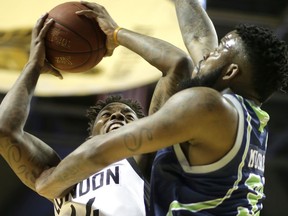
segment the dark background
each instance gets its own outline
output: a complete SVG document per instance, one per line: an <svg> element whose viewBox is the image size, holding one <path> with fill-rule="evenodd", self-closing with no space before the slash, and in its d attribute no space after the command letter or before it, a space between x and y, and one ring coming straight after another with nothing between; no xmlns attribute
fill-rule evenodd
<svg viewBox="0 0 288 216"><path fill-rule="evenodd" d="M37 136L49 144L63 157L76 148L79 144L83 142L87 136L87 126L86 109L98 100L103 98L108 95L88 95L79 97L34 97L29 118L27 122L25 130ZM287 215L286 211L288 202L288 190L287 186L288 178L288 111L288 96L282 93L276 93L262 108L269 113L271 118L269 126L270 132L268 152L266 160L266 184L265 191L267 196L261 216L278 216ZM279 37L288 42L288 0L211 0L207 2L207 11L215 25L219 38L223 37L226 33L233 29L235 25L241 22L262 25L271 28ZM5 161L0 156L0 165L1 169L0 182L0 216L53 216L53 207L51 203L24 186L17 178L7 165ZM149 85L121 92L125 97L139 100L146 111L147 111L151 96L155 83ZM5 94L0 94L1 101Z"/></svg>

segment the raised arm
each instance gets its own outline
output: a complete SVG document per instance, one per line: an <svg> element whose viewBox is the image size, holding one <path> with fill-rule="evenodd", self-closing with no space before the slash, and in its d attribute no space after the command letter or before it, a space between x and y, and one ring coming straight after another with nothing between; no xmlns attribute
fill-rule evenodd
<svg viewBox="0 0 288 216"><path fill-rule="evenodd" d="M192 62L190 56L182 50L167 42L162 40L135 32L124 28L120 28L116 22L112 18L104 7L98 4L85 2L84 4L93 10L79 12L78 14L85 15L91 18L96 18L96 19L100 26L107 36L107 45L108 55L111 55L116 47L120 45L125 47L141 56L144 59L150 64L158 69L162 73L162 77L158 81L152 97L149 109L149 116L161 108L166 101L174 94L177 92L178 84L184 79L188 79L191 75L193 69L192 66ZM151 165L154 158L154 153L150 153L135 157L142 172L147 179L150 179ZM143 76L145 76L145 72L143 72Z"/></svg>
<svg viewBox="0 0 288 216"><path fill-rule="evenodd" d="M218 45L218 38L213 24L211 20L202 6L199 0L175 0L175 6L179 25L182 35L183 40L190 55L194 63L196 64L202 59L204 55L210 52L215 49Z"/></svg>
<svg viewBox="0 0 288 216"><path fill-rule="evenodd" d="M40 73L49 72L57 76L61 77L60 73L52 68L45 61L44 37L48 29L52 23L52 20L44 24L47 14L39 19L32 32L32 37L30 54L29 59L18 79L6 95L3 100L0 107L0 155L4 158L15 173L21 180L26 185L35 191L35 179L40 175L42 171L48 167L57 165L60 161L58 155L47 145L37 138L28 133L23 130L25 124L29 113L30 104Z"/></svg>
<svg viewBox="0 0 288 216"><path fill-rule="evenodd" d="M85 2L85 5L93 10L82 11L77 14L85 15L91 18L95 18L107 36L107 49L110 50L108 55L112 54L114 49L119 45L123 46L138 54L150 64L158 69L162 73L162 77L158 82L150 107L149 114L156 112L164 103L167 99L177 91L177 84L182 80L190 77L193 68L191 58L184 51L169 43L160 39L134 32L124 28L119 28L118 24L115 22L104 7L98 4ZM144 72L142 76L145 76Z"/></svg>
<svg viewBox="0 0 288 216"><path fill-rule="evenodd" d="M153 95L149 111L149 115L156 112L167 100L170 97L177 92L178 83L185 79L189 78L192 71L192 62L189 56L184 52L180 49L169 43L159 39L136 33L125 29L122 29L118 32L117 37L119 44L120 44L137 53L154 66L162 72L162 77L158 81L155 89Z"/></svg>
<svg viewBox="0 0 288 216"><path fill-rule="evenodd" d="M85 2L84 4L92 10L85 10L77 12L80 15L84 15L90 18L96 19L100 26L107 36L107 42L106 46L108 51L108 55L112 55L113 51L118 45L122 45L138 54L151 64L162 72L163 76L159 81L156 88L150 110L150 114L157 113L156 111L174 94L176 93L178 83L191 76L192 68L192 62L190 57L184 52L178 48L162 40L140 34L124 28L119 28L115 21L110 16L104 7L98 4ZM37 181L38 189L40 193L51 198L62 195L66 187L68 187L91 174L90 172L96 171L110 162L104 164L90 164L91 161L85 157L92 152L89 148L93 148L93 139L97 144L101 138L98 136L82 144L80 148L63 160L59 166L57 166L55 170L51 169L46 171ZM155 148L149 149L149 151L137 152L137 154L152 152L159 149L155 144ZM111 154L109 157L116 161L120 158L116 155ZM102 155L102 152L97 152L94 156L98 158L96 155ZM160 115L165 117L165 111L162 111ZM126 157L132 156L134 152L130 152ZM164 125L160 126L160 128L165 127L165 122ZM162 117L158 120L163 122ZM86 169L92 169L89 171Z"/></svg>

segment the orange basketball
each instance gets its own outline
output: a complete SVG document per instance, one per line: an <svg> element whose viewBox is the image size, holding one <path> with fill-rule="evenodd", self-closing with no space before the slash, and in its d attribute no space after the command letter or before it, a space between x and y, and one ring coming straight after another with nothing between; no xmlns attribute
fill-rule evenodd
<svg viewBox="0 0 288 216"><path fill-rule="evenodd" d="M54 23L48 31L45 42L46 46L46 59L57 69L68 72L84 72L96 66L103 58L106 52L106 36L101 29L98 24L94 19L90 19L84 16L78 15L75 13L76 11L90 9L78 2L66 2L55 7L50 11L47 19L53 18Z"/></svg>

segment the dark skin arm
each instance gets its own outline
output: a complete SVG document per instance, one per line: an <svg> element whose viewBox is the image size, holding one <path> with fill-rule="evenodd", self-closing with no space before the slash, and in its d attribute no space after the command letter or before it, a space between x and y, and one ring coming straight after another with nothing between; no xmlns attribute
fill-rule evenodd
<svg viewBox="0 0 288 216"><path fill-rule="evenodd" d="M113 34L118 25L101 5L94 3L89 3L85 2L85 5L95 10L93 12L89 11L83 11L78 13L80 14L95 18L107 36L107 46L110 51L109 53L113 53L114 48L118 45L122 45L143 57L148 62L160 70L163 76L158 81L152 97L149 109L149 116L161 108L168 99L177 92L178 84L182 81L191 77L193 69L193 63L196 65L203 57L206 54L212 51L217 45L218 41L216 32L212 23L205 11L201 6L198 0L180 0L175 2L175 6L181 31L184 41L192 59L189 58L183 51L164 41L136 33L122 28L117 35L117 40L118 44L115 44ZM142 170L149 177L151 162L153 160L154 154L147 154L138 159Z"/></svg>
<svg viewBox="0 0 288 216"><path fill-rule="evenodd" d="M191 58L184 51L165 41L125 29L118 30L117 39L117 44L115 43L113 34L118 25L112 18L104 7L96 3L82 2L84 4L92 10L85 10L77 12L78 15L84 15L90 18L96 19L96 20L101 28L107 36L107 42L106 46L108 51L107 55L111 55L116 47L119 45L123 46L138 54L149 63L158 69L162 74L162 76L157 83L151 102L149 110L149 115L157 111L167 100L171 96L176 93L179 82L190 77L193 69ZM154 158L154 154L147 154L135 157L139 166L148 180L150 175L151 162Z"/></svg>
<svg viewBox="0 0 288 216"><path fill-rule="evenodd" d="M214 50L218 45L218 40L216 31L212 22L206 12L200 4L198 0L175 0L175 6L177 17L183 40L188 51L195 64L202 60L204 55Z"/></svg>
<svg viewBox="0 0 288 216"><path fill-rule="evenodd" d="M128 48L137 53L162 72L163 76L159 81L156 88L150 108L149 114L155 113L167 100L167 99L177 91L176 85L182 80L191 76L192 66L192 60L186 56L182 55L183 51L179 52L180 50L160 40L141 35L125 29L121 29L117 36L119 44ZM92 162L85 157L92 152L87 150L95 144L92 140L84 144L82 149L77 150L73 153L62 163L57 167L46 171L39 179L37 186L40 193L49 197L58 197L64 189L84 178L95 172L98 168L110 164L112 157L116 162L119 158L116 152L104 159L92 156L94 161L97 158L97 161ZM133 136L135 140L142 138L139 144L127 143L126 149L130 149L124 157L128 157L136 154L141 154L149 152L153 152L163 147L163 143L169 144L171 140L169 136L165 136L169 139L161 143L161 139L155 142L159 144L151 145L147 144L149 148L142 150L131 148L131 146L146 146L146 142L151 142L148 128L153 126L157 122L163 122L162 126L158 125L162 130L156 130L162 134L166 125L161 117L166 116L165 110L156 115L155 119L160 118L159 120L154 120L146 122L151 126L143 126L148 129L140 128ZM105 9L101 6L94 3L91 4L85 3L89 8L94 8L94 11L82 11L77 13L92 18L96 18L102 29L107 34L107 48L111 51L107 54L112 54L114 49L118 46L113 39L113 33L118 26L110 17ZM198 43L197 46L203 46L196 56L195 59L201 55L201 60L206 51L214 49L217 44L217 37L213 28L209 30L211 26L207 26L206 32L207 42L209 37L214 42L206 44ZM81 160L85 164L70 164L72 158ZM191 138L187 138L180 137L178 142L185 142ZM197 121L197 117L203 114L200 110L193 121ZM198 157L202 160L207 160L208 156L204 158L202 154ZM83 170L83 166L91 168L93 170ZM198 31L206 29L198 25ZM219 154L209 158L213 160L219 156ZM179 135L183 130L179 126ZM101 137L94 142L101 142ZM233 124L236 119L230 118ZM143 136L138 137L136 134L143 134ZM90 161L92 164L88 165L86 161ZM196 164L204 162L202 161L196 161ZM178 110L178 103L174 108ZM82 160L83 155L87 160ZM178 121L176 116L174 122ZM220 155L224 152L218 151ZM173 66L171 63L177 62ZM65 183L61 183L65 178ZM175 57L179 56L178 61ZM147 136L145 140L145 131ZM100 156L101 152L96 154ZM190 56L194 58L194 54ZM187 151L190 152L190 147ZM224 151L227 150L225 146ZM145 45L143 49L143 44ZM158 140L158 132L157 137Z"/></svg>
<svg viewBox="0 0 288 216"><path fill-rule="evenodd" d="M193 65L196 65L203 57L207 53L211 52L217 45L218 41L216 32L212 23L206 12L202 8L198 0L187 0L189 1L175 0L175 6L178 20L183 39L189 53L192 61L189 62L189 66L186 71L182 66L162 72L162 77L158 81L154 90L149 109L149 115L153 114L161 108L168 99L178 91L177 87L181 81L191 77L193 69ZM142 164L146 165L145 173L151 174L151 168L155 153L150 153L142 157ZM167 50L163 59L172 52ZM186 64L188 62L182 62L182 64Z"/></svg>
<svg viewBox="0 0 288 216"><path fill-rule="evenodd" d="M178 84L181 80L189 78L193 69L191 59L184 51L165 41L152 37L131 31L123 28L118 31L117 38L117 44L115 43L113 34L118 25L112 18L104 7L96 3L82 2L84 4L92 10L85 10L77 12L78 15L84 15L90 18L96 19L100 26L107 36L107 42L106 46L108 50L108 55L112 54L114 49L119 45L123 46L138 54L150 64L158 69L162 74L162 76L158 82L153 97L149 112L151 114L157 111L171 95L175 94Z"/></svg>
<svg viewBox="0 0 288 216"><path fill-rule="evenodd" d="M217 36L213 26L209 18L200 5L198 1L194 1L194 5L192 6L197 8L192 10L199 10L192 14L187 11L191 9L191 6L187 9L187 2L180 1L175 3L176 8L178 13L185 12L187 17L178 21L187 27L189 24L188 21L194 20L189 26L194 26L193 32L198 32L197 36L201 37L201 42L195 39L193 49L188 49L191 55L192 59L187 56L187 54L178 48L164 41L144 35L133 32L126 29L121 29L117 35L117 45L114 40L113 34L118 25L111 17L108 13L105 8L98 4L85 2L84 4L94 11L83 11L77 13L91 18L95 18L107 36L107 45L108 55L112 54L114 49L119 45L123 46L138 54L155 67L161 71L162 76L158 81L152 97L149 109L149 116L161 108L166 101L174 94L177 92L179 83L183 80L187 79L191 76L193 69L193 60L195 65L208 52L212 51L217 45ZM154 154L152 153L138 158L139 164L142 170L149 178L151 162L153 160ZM205 21L201 22L195 27L195 20L204 19L205 17ZM186 35L182 34L185 42L191 38Z"/></svg>
<svg viewBox="0 0 288 216"><path fill-rule="evenodd" d="M190 55L192 61L189 63L189 67L187 70L183 70L180 66L179 69L173 70L167 70L167 73L162 72L163 75L158 82L155 89L150 105L149 114L153 113L160 109L163 105L171 96L177 92L177 85L185 79L189 78L192 74L193 69L193 65L195 65L202 59L204 55L212 51L217 46L218 42L217 35L213 24L205 11L200 4L198 0L175 0L175 6L177 14L178 21L184 42ZM170 50L165 50L163 59L169 58L170 54L173 55ZM188 62L183 62L181 63L185 64Z"/></svg>
<svg viewBox="0 0 288 216"><path fill-rule="evenodd" d="M57 167L45 171L37 181L37 192L48 198L54 198L60 196L65 189L84 179L112 163L131 156L155 151L179 143L189 141L193 142L185 152L187 158L191 165L208 164L218 160L226 154L231 148L234 142L237 126L237 113L233 106L222 97L220 93L209 88L198 87L182 91L172 96L159 111L149 116L133 122L108 134L96 136L82 144L73 152L61 161Z"/></svg>
<svg viewBox="0 0 288 216"><path fill-rule="evenodd" d="M60 160L57 154L47 145L36 137L24 131L24 127L29 113L31 100L39 77L41 73L50 73L61 78L62 78L61 74L50 66L45 60L45 55L44 38L47 31L53 22L52 20L44 24L47 14L38 20L32 32L32 39L29 59L18 79L6 95L1 104L0 109L0 155L4 158L15 173L23 183L33 190L35 190L35 181L44 170L50 167L58 164Z"/></svg>

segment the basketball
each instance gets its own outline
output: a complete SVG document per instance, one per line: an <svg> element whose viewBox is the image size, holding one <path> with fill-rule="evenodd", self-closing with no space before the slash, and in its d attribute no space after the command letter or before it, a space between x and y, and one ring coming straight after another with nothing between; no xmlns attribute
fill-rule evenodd
<svg viewBox="0 0 288 216"><path fill-rule="evenodd" d="M48 31L45 39L46 53L46 57L49 63L57 69L61 71L72 72L84 72L96 66L103 58L106 52L106 36L94 19L90 19L84 16L78 15L75 13L76 11L90 9L78 2L66 2L58 5L49 11L48 19L53 18L54 22Z"/></svg>

